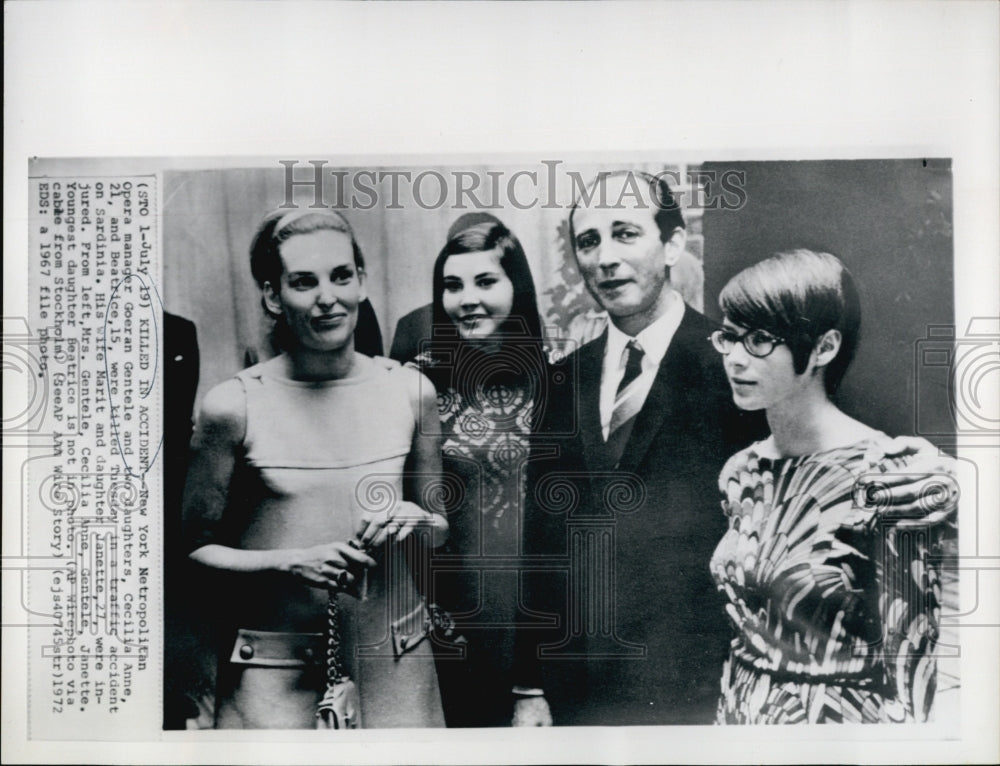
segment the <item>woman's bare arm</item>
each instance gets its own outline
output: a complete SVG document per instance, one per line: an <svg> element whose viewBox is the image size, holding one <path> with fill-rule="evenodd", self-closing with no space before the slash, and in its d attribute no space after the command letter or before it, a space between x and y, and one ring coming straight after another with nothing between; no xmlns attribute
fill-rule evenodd
<svg viewBox="0 0 1000 766"><path fill-rule="evenodd" d="M412 496L430 516L429 522L432 530L431 543L434 548L442 545L447 537L448 525L442 501L448 493L442 483L441 430L436 391L429 379L413 371L413 396L419 413L411 451L413 473L410 490Z"/></svg>
<svg viewBox="0 0 1000 766"><path fill-rule="evenodd" d="M214 542L215 533L227 508L229 487L234 471L237 452L241 449L246 430L245 405L246 397L242 385L234 378L210 390L203 402L194 439L194 452L185 488L184 517L189 528L196 528L191 559L205 566L235 572L284 572L320 588L349 584L355 579L348 567L374 566L374 559L344 542L333 542L302 549L245 550Z"/></svg>
<svg viewBox="0 0 1000 766"><path fill-rule="evenodd" d="M416 423L404 484L405 496L410 499L398 503L387 512L372 515L360 537L362 545L366 548L378 546L387 539L403 540L416 528L428 529L431 533L429 543L433 548L442 545L447 537L448 525L440 499L444 494L441 479L440 417L437 410L437 398L434 386L425 376L410 368L403 368L393 373L407 376L411 405L415 413Z"/></svg>

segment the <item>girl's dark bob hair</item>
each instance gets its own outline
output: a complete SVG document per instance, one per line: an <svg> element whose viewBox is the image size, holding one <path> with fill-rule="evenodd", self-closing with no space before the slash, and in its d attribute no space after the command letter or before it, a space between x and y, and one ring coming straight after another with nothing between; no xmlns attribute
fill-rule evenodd
<svg viewBox="0 0 1000 766"><path fill-rule="evenodd" d="M364 273L364 258L350 225L343 216L333 210L295 209L283 209L279 208L265 215L258 227L250 247L250 260L251 272L259 288L263 290L265 283L270 283L276 290L280 282L283 266L280 253L280 245L295 236L325 230L341 232L349 236L352 246L355 267L359 273ZM270 311L262 297L261 301L265 312L275 323L271 333L271 342L275 351L288 350L291 342L290 332L282 315Z"/></svg>
<svg viewBox="0 0 1000 766"><path fill-rule="evenodd" d="M792 353L795 372L802 375L817 340L830 329L838 330L842 336L838 355L824 369L824 382L827 393L832 394L837 390L857 348L861 320L859 295L851 274L838 258L828 253L799 249L770 257L740 272L727 283L718 297L720 308L729 321L745 329L762 329L784 340Z"/></svg>

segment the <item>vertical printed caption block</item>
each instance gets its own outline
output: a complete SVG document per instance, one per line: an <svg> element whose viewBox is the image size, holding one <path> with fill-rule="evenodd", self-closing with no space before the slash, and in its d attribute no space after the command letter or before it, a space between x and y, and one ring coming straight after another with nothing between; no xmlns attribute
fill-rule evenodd
<svg viewBox="0 0 1000 766"><path fill-rule="evenodd" d="M29 736L35 739L146 739L160 718L160 473L157 460L161 447L160 349L162 310L156 287L159 271L155 175L121 177L35 177L30 179L30 257L31 325L39 335L40 374L46 376L49 399L43 427L53 434L54 453L28 461L24 472L27 553L45 565L32 565L23 593L28 611L48 618L28 632Z"/></svg>

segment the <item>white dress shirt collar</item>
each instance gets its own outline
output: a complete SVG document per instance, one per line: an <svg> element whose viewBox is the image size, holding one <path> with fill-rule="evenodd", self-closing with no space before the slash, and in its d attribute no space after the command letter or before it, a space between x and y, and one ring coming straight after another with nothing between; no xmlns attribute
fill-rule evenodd
<svg viewBox="0 0 1000 766"><path fill-rule="evenodd" d="M643 368L646 369L647 361L654 368L659 366L683 317L684 311L684 301L676 291L670 290L670 302L664 314L639 333L634 338L644 351ZM626 346L633 337L626 334L609 321L607 345L604 359L611 359L618 363L622 357Z"/></svg>
<svg viewBox="0 0 1000 766"><path fill-rule="evenodd" d="M642 367L637 395L641 396L643 401L651 388L661 362L683 318L685 309L683 300L677 291L670 290L669 304L664 314L635 336L634 339L643 350ZM600 392L600 411L603 436L607 439L618 386L624 374L625 347L634 337L626 334L609 321L607 339L603 363Z"/></svg>

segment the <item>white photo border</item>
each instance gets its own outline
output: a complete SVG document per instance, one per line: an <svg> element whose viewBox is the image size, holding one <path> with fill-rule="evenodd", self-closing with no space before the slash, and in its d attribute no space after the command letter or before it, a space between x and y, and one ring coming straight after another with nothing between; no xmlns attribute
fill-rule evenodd
<svg viewBox="0 0 1000 766"><path fill-rule="evenodd" d="M963 329L975 317L1000 317L996 286L1000 284L998 10L992 3L755 3L321 4L12 2L6 5L5 88L4 316L26 316L27 184L29 157L122 157L122 169L137 167L129 157L228 157L235 168L278 156L315 156L348 164L392 165L447 156L449 165L488 155L576 158L615 157L734 160L947 157L953 160L956 326ZM810 731L769 728L570 729L356 733L344 742L305 741L289 732L177 732L146 744L28 741L25 728L23 640L14 630L3 631L3 761L8 762L170 762L281 763L602 762L991 762L998 759L998 629L993 627L963 635L963 723L959 740L927 741L882 728ZM17 508L21 492L4 470L4 508ZM1000 592L995 566L980 577L985 598ZM985 516L981 539L996 542L998 519ZM125 172L99 159L103 173Z"/></svg>

